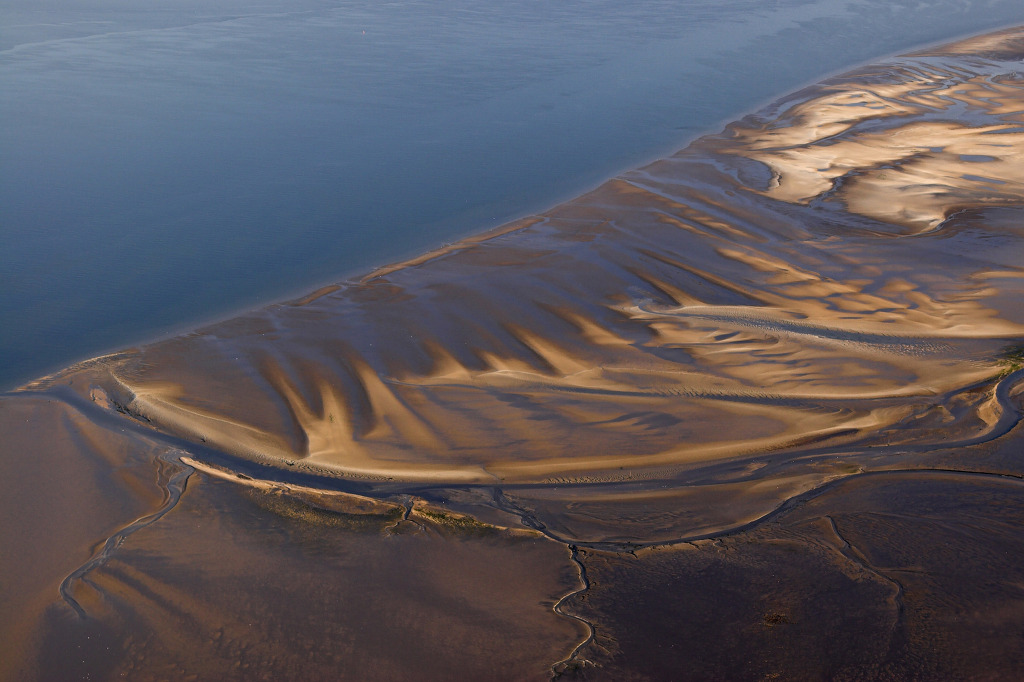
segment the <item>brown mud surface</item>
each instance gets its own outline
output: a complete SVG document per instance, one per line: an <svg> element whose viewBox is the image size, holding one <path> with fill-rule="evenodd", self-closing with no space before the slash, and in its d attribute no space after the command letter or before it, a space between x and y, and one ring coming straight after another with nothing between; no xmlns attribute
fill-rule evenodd
<svg viewBox="0 0 1024 682"><path fill-rule="evenodd" d="M551 675L603 679L1020 679L1024 672L1024 444L1019 425L1024 368L1024 29L1013 29L865 67L795 93L668 158L610 180L591 192L515 224L319 292L162 342L93 360L0 397L3 479L0 575L0 675L12 679L340 679L543 679Z"/></svg>

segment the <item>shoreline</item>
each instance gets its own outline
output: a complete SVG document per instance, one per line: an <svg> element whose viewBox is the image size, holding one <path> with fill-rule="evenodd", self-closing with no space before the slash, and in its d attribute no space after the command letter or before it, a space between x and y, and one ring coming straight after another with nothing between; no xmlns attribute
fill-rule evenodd
<svg viewBox="0 0 1024 682"><path fill-rule="evenodd" d="M127 345L117 342L105 344L94 351L73 354L71 359L53 362L49 371L41 371L4 385L3 391L13 391L28 383L49 376L99 355L107 355L125 348L144 346L207 327L212 324L270 306L285 305L308 294L311 290L363 280L375 270L392 268L423 253L420 248L414 249L369 272L366 266L340 269L322 279L293 287L287 287L270 294L261 294L261 300L237 305L216 306L219 312L213 312L185 322L173 322L161 325L162 331L129 334L132 339ZM671 154L704 135L714 134L734 118L725 114L712 123L702 128L703 132L689 133L663 145L643 158L623 165L611 177L645 165ZM599 186L605 180L596 180L591 183L572 190L549 202L539 205L533 210L509 216L503 224L529 218ZM799 91L809 85L878 60L877 54L845 65L807 79L788 91ZM782 89L736 114L738 118L761 109L781 94ZM915 51L926 46L938 44L936 40L923 40L910 48ZM469 238L480 235L476 227L470 227L461 238ZM941 42L954 41L977 31L942 38ZM438 239L438 249L453 241L451 237ZM491 229L501 229L500 225Z"/></svg>

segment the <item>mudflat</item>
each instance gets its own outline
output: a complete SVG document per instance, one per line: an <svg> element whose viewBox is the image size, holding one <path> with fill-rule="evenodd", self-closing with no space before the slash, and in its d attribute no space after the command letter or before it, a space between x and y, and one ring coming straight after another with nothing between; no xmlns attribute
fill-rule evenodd
<svg viewBox="0 0 1024 682"><path fill-rule="evenodd" d="M1024 349L1024 29L1012 29L864 67L795 93L662 160L610 180L586 195L499 229L331 288L162 342L97 358L0 398L4 476L0 671L10 678L184 678L521 679L568 675L591 679L862 679L928 677L1015 679L1024 673L1024 519L1020 422Z"/></svg>

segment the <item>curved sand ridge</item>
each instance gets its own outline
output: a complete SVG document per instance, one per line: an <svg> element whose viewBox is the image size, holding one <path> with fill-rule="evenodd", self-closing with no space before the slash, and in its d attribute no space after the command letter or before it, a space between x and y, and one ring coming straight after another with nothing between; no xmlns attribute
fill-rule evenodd
<svg viewBox="0 0 1024 682"><path fill-rule="evenodd" d="M1005 432L1018 418L1011 399L1018 376L1004 352L1024 336L1024 29L1014 29L873 65L803 90L660 161L610 180L590 193L500 229L313 295L81 367L26 389L41 390L66 382L104 409L117 410L221 463L249 462L329 480L359 482L364 492L428 494L471 512L517 514L556 537L595 542L654 541L700 536L754 521L793 496L865 468L910 468L932 447L982 441Z"/></svg>

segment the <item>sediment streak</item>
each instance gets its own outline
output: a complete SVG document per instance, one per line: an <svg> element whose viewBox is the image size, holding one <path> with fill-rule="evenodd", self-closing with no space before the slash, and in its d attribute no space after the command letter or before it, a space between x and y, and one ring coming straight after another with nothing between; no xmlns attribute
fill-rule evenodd
<svg viewBox="0 0 1024 682"><path fill-rule="evenodd" d="M178 457L181 453L168 453L159 462L157 485L164 491L163 500L159 508L150 514L139 518L115 532L102 543L92 557L81 566L70 573L60 584L59 592L63 600L82 618L88 617L87 612L72 594L79 583L88 582L88 574L108 561L116 551L130 535L158 521L168 512L176 506L185 490L189 477L195 472L194 468L180 461Z"/></svg>

